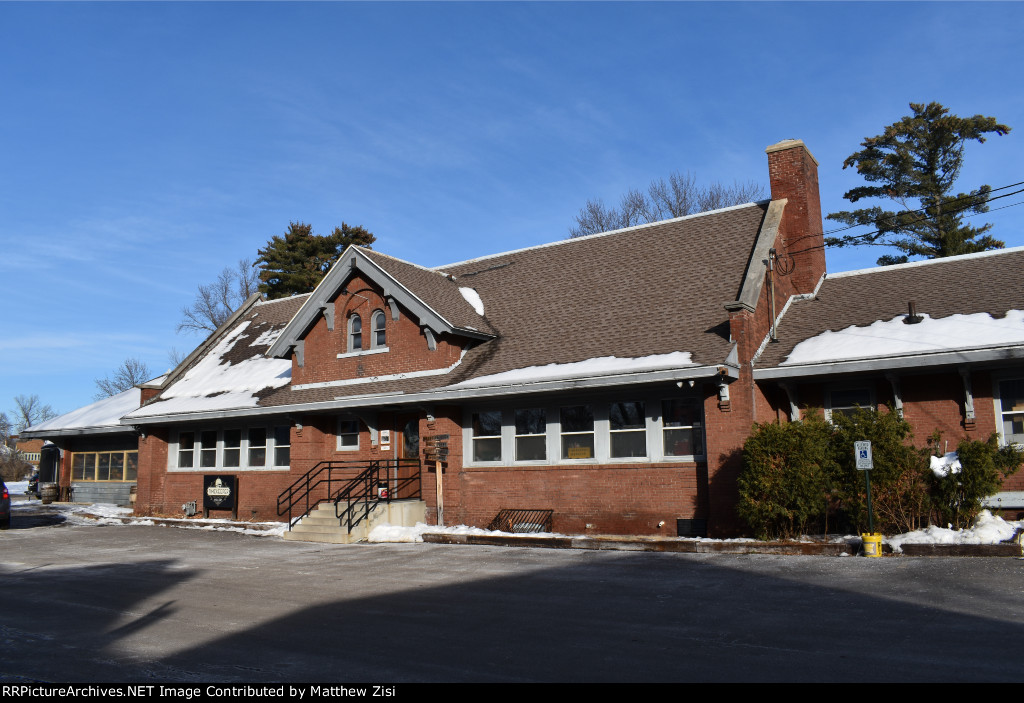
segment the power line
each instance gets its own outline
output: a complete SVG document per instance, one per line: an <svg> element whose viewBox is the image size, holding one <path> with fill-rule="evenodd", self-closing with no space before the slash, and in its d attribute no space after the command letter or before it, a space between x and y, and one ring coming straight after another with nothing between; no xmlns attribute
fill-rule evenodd
<svg viewBox="0 0 1024 703"><path fill-rule="evenodd" d="M1024 200L997 208L991 209L983 213L974 213L965 216L969 218L977 216L1019 205L1024 204ZM793 252L788 252L787 255L790 256L797 254L826 248L828 245L823 244L813 246ZM847 238L848 240L863 239L877 234L881 234L881 230L874 231L854 236ZM988 200L994 200L1012 196L1017 194L1024 193L1024 189L991 198ZM885 246L893 246L890 244L877 244L874 242L863 242L862 244ZM924 221L930 219L934 219L934 216L927 216L918 221ZM847 241L843 246L848 245L858 245L851 241ZM951 213L944 214L954 214L968 208L965 207ZM1006 186L1000 189L1003 189L1014 186ZM1022 185L1020 183L1013 185Z"/></svg>
<svg viewBox="0 0 1024 703"><path fill-rule="evenodd" d="M827 235L866 225L863 223L855 224L837 228L823 232L823 235ZM1024 180L1017 183L990 189L989 193L1024 185ZM974 194L968 194L945 202L950 203L955 203L960 200L971 199L979 197ZM922 212L933 206L926 206L913 210L907 210L906 213ZM894 219L892 216L873 221L876 225L879 222ZM989 197L986 201L1000 198L1004 196ZM896 213L898 215L904 213Z"/></svg>

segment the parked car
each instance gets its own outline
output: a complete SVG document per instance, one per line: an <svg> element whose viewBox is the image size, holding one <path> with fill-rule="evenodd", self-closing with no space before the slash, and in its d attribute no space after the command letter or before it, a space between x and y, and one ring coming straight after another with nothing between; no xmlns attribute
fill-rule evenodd
<svg viewBox="0 0 1024 703"><path fill-rule="evenodd" d="M6 529L10 527L11 511L11 503L9 491L5 483L0 479L0 529Z"/></svg>

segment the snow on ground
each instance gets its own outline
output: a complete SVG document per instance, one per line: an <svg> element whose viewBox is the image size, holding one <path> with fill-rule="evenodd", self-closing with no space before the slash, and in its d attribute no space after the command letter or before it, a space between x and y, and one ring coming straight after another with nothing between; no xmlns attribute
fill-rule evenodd
<svg viewBox="0 0 1024 703"><path fill-rule="evenodd" d="M1024 311L1011 310L1002 318L995 318L987 313L958 314L936 319L925 314L919 324L904 324L905 315L899 315L887 321L880 320L866 326L853 326L837 331L827 331L797 344L782 365L807 364L899 355L943 352L959 349L972 349L981 347L1024 343Z"/></svg>
<svg viewBox="0 0 1024 703"><path fill-rule="evenodd" d="M141 525L150 526L158 524L154 519L143 517L133 517L133 509L109 504L90 504L52 503L46 507L60 513L65 519L67 524L76 525ZM238 522L223 518L213 519L159 518L159 524L163 526L212 531L228 531L257 536L279 536L287 530L287 524L275 522L252 523ZM12 511L16 514L20 511L28 509L37 509L42 504L34 501L12 501ZM27 490L27 482L19 482L24 487L17 491L11 489L9 484L9 490L14 496Z"/></svg>
<svg viewBox="0 0 1024 703"><path fill-rule="evenodd" d="M944 528L933 526L908 533L887 537L882 540L891 546L895 552L901 552L902 544L955 544L972 545L997 544L1011 539L1024 529L1024 521L1007 521L984 510L979 515L973 527L965 529ZM569 535L558 533L511 533L466 526L440 527L418 523L413 527L404 527L385 524L379 525L370 532L367 539L372 543L394 543L423 542L423 533L493 536L511 536L539 539L592 537L588 535ZM153 519L133 516L132 509L106 504L86 504L52 503L49 507L62 513L70 525L156 525ZM159 522L163 526L215 531L228 531L258 536L279 536L287 531L287 523L270 522L258 523L235 522L225 518L211 519L161 518ZM7 483L11 496L23 495L27 488L27 481ZM13 512L40 506L37 501L12 501ZM693 538L699 541L722 542L755 542L750 538L720 540L708 538ZM859 537L849 535L829 539L834 542L856 541ZM809 536L797 541L813 541Z"/></svg>
<svg viewBox="0 0 1024 703"><path fill-rule="evenodd" d="M946 528L934 526L883 539L897 552L901 551L902 544L965 544L969 545L996 544L1013 538L1019 530L1024 529L1024 521L1006 521L998 516L993 516L988 510L983 510L977 518L973 527L964 529Z"/></svg>

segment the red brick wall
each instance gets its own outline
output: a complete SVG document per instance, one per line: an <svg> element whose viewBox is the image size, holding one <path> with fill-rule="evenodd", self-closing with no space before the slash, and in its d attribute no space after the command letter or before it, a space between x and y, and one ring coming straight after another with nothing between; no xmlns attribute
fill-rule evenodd
<svg viewBox="0 0 1024 703"><path fill-rule="evenodd" d="M769 174L772 200L787 199L780 228L780 237L776 244L783 265L790 264L793 268L788 273L784 267L780 272L780 278L788 278L796 292L811 293L825 270L821 211L818 180L818 166L814 158L800 141L792 141L768 148ZM776 146L786 147L787 143L793 146L776 150ZM788 255L792 259L786 260L784 255Z"/></svg>
<svg viewBox="0 0 1024 703"><path fill-rule="evenodd" d="M327 321L322 316L304 338L304 364L301 368L293 355L292 381L294 385L443 368L450 366L459 360L461 352L460 343L446 336L439 336L435 351L428 350L427 340L417 320L401 307L398 321L392 320L391 311L380 291L370 282L357 274L350 278L345 287L349 295L341 295L332 303L335 307L334 330L327 330ZM372 335L372 315L377 309L385 312L387 352L354 356L339 359L336 355L348 353L348 319L353 314L358 313L362 321L362 350L370 350Z"/></svg>

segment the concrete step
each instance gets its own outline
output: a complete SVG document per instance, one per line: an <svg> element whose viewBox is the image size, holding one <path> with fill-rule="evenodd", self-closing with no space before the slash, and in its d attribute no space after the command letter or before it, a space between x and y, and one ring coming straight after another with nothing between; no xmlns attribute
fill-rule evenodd
<svg viewBox="0 0 1024 703"><path fill-rule="evenodd" d="M349 532L346 526L339 524L333 504L320 504L282 537L287 540L346 544L364 540L371 530L379 524L410 526L425 520L426 504L421 500L402 500L389 503L373 501L370 514Z"/></svg>

